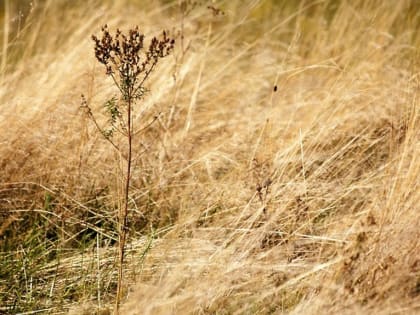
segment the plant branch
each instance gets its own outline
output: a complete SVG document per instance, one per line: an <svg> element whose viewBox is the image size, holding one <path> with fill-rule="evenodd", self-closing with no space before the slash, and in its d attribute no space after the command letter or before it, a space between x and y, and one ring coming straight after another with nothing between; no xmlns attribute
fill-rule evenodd
<svg viewBox="0 0 420 315"><path fill-rule="evenodd" d="M87 105L86 100L85 101L83 94L82 97L82 107L84 107L87 109L87 113L89 117L93 122L98 131L102 134L102 135L117 151L121 151L119 147L108 137L106 136L106 132L101 128L92 112L91 108Z"/></svg>

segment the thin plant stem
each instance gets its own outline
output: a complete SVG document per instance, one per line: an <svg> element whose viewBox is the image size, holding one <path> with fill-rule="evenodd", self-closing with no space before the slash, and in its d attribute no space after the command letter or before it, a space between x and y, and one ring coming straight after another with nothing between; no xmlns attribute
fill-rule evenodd
<svg viewBox="0 0 420 315"><path fill-rule="evenodd" d="M119 252L118 271L117 294L116 302L115 307L116 315L119 311L119 306L122 298L123 288L122 289L123 281L123 269L125 253L125 247L127 235L128 225L127 223L128 211L129 193L131 177L132 151L132 116L132 96L130 92L128 94L127 121L127 142L128 146L127 153L127 163L125 183L122 208L120 212L119 219Z"/></svg>

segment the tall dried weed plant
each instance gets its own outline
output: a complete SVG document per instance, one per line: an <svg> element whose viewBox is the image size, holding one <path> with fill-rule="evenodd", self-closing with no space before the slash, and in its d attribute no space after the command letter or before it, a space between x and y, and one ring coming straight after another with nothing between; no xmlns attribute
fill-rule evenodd
<svg viewBox="0 0 420 315"><path fill-rule="evenodd" d="M105 66L107 76L111 77L119 93L119 97L113 97L105 102L104 107L108 117L108 126L102 127L97 121L84 95L82 95L82 107L86 109L87 113L97 128L105 138L118 152L125 163L125 171L121 173L122 199L119 203L118 214L118 235L119 239L118 246L119 250L118 267L118 275L115 310L118 315L120 302L123 294L123 273L126 242L129 229L128 223L129 199L131 185L133 162L133 141L140 141L138 139L151 123L143 126L136 126L133 119L133 115L136 108L136 103L143 100L147 92L146 84L149 77L161 59L168 56L174 48L175 41L169 37L165 30L160 38L153 37L148 47L145 47L145 35L140 32L138 27L129 30L127 35L117 29L114 37L109 31L106 24L102 29L102 35L99 39L96 35L91 36L95 44L95 56L98 62ZM123 144L118 143L114 136L116 132L125 139Z"/></svg>

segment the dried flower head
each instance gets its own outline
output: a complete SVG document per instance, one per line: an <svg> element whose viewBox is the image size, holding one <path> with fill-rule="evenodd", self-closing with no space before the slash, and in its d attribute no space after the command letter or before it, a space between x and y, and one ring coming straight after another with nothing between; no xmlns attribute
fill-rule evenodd
<svg viewBox="0 0 420 315"><path fill-rule="evenodd" d="M162 36L158 38L153 37L147 49L144 49L145 43L145 36L139 30L138 26L129 30L128 34L123 34L118 28L114 37L109 31L107 25L102 26L102 35L101 39L93 35L92 38L95 43L95 55L98 61L106 67L106 74L112 76L120 89L129 93L136 98L142 96L135 94L142 90L142 86L145 81L160 59L165 57L170 54L174 47L175 40L170 38L167 32L163 31ZM130 95L125 95L126 99Z"/></svg>

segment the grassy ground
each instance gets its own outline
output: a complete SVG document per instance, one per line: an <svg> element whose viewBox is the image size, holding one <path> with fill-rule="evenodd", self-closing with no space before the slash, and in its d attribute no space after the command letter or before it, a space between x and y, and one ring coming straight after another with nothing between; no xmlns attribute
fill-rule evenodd
<svg viewBox="0 0 420 315"><path fill-rule="evenodd" d="M212 4L202 1L182 15L177 1L86 1L50 0L35 2L5 0L1 1L0 146L0 314L108 313L114 297L116 282L116 211L118 203L118 157L80 108L81 92L99 113L104 100L117 93L94 57L91 37L105 22L113 29L139 25L149 38L166 28L177 35L175 53L160 64L149 83L150 93L136 111L136 123L146 125L159 112L159 120L135 140L136 161L130 198L130 239L127 251L126 292L121 314L414 314L420 311L420 223L419 162L420 130L419 91L420 8L417 1L273 1L253 0L217 1Z"/></svg>

